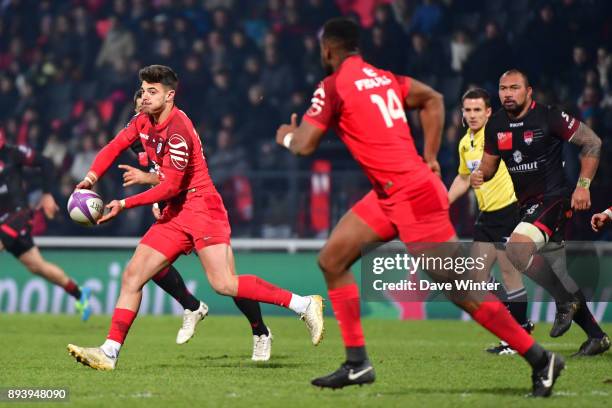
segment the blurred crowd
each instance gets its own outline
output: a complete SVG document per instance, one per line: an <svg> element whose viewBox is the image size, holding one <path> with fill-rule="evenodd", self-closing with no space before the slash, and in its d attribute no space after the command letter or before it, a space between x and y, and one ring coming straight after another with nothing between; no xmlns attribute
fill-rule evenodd
<svg viewBox="0 0 612 408"><path fill-rule="evenodd" d="M594 209L602 209L612 204L610 133L612 129L612 2L605 0L508 1L500 0L335 0L4 0L0 2L0 124L12 143L26 144L40 150L57 165L57 201L64 204L76 181L86 173L98 149L126 124L133 113L132 96L139 86L137 72L142 66L154 63L172 66L179 75L178 105L192 118L203 140L212 177L229 209L235 236L290 237L324 236L339 216L368 189L368 184L335 135L328 135L314 159L296 159L274 144L275 129L294 112L303 114L318 81L325 77L319 62L317 33L326 19L340 15L352 16L363 26L362 49L365 59L382 68L415 77L443 93L448 112L440 158L444 179L448 186L456 174L458 141L465 131L457 102L468 87L480 85L495 95L500 73L514 66L528 72L536 101L558 105L590 125L604 141L604 159L592 188ZM127 220L94 232L100 234L138 235L152 222L147 208L122 215ZM476 205L468 197L452 208L461 235L469 238ZM123 191L117 170L99 186L105 199L120 198L137 190ZM47 234L70 234L91 233L62 220L48 224ZM569 146L566 153L566 169L571 180L578 178L577 151ZM313 173L329 178L328 204L313 188ZM592 239L583 216L575 218L572 239ZM408 114L418 146L422 137L415 111ZM329 222L315 222L311 213L315 202ZM129 152L120 159L126 163L137 163Z"/></svg>

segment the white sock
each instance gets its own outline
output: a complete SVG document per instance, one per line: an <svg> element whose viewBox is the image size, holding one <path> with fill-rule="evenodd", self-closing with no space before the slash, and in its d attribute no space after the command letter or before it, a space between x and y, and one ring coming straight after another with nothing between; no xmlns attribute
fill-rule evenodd
<svg viewBox="0 0 612 408"><path fill-rule="evenodd" d="M294 294L293 293L290 301L289 308L296 313L300 314L305 313L306 310L310 304L311 300L309 297L305 297Z"/></svg>
<svg viewBox="0 0 612 408"><path fill-rule="evenodd" d="M106 339L104 343L101 347L101 348L107 356L108 356L112 358L117 358L120 350L122 346L122 344L116 341L110 339Z"/></svg>

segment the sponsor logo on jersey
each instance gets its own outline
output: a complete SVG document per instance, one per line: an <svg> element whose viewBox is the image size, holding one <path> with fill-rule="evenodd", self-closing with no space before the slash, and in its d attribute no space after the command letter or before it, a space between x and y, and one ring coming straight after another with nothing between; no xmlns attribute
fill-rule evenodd
<svg viewBox="0 0 612 408"><path fill-rule="evenodd" d="M470 172L474 172L479 166L480 164L480 160L467 160L466 163L467 166L470 171Z"/></svg>
<svg viewBox="0 0 612 408"><path fill-rule="evenodd" d="M512 132L498 132L497 134L498 144L498 148L501 150L508 150L512 149Z"/></svg>
<svg viewBox="0 0 612 408"><path fill-rule="evenodd" d="M146 141L150 140L149 139L149 135L148 135L144 133L140 132L139 135L140 137Z"/></svg>
<svg viewBox="0 0 612 408"><path fill-rule="evenodd" d="M537 171L538 169L538 163L536 162L529 162L531 163L527 163L521 164L516 166L508 167L508 171L511 173L519 173Z"/></svg>
<svg viewBox="0 0 612 408"><path fill-rule="evenodd" d="M172 134L168 140L169 150L171 161L174 167L179 170L183 170L187 167L189 156L189 151L188 144L182 136L178 134Z"/></svg>
<svg viewBox="0 0 612 408"><path fill-rule="evenodd" d="M513 158L516 163L519 164L522 160L522 153L520 151L516 150L513 154Z"/></svg>
<svg viewBox="0 0 612 408"><path fill-rule="evenodd" d="M525 131L523 134L523 138L526 145L530 145L533 141L534 136L534 132L532 131Z"/></svg>

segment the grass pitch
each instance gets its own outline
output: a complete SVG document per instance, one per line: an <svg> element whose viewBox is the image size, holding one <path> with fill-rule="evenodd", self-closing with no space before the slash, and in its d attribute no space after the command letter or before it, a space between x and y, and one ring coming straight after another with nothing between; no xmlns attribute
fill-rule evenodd
<svg viewBox="0 0 612 408"><path fill-rule="evenodd" d="M68 387L69 403L19 403L15 406L152 407L224 406L265 407L337 407L422 406L445 407L468 406L552 406L608 406L612 398L612 353L589 359L567 359L567 368L556 384L554 396L546 400L535 400L524 397L530 389L530 368L518 356L490 356L482 350L496 339L473 323L443 320L415 322L366 320L364 324L369 351L377 372L377 382L370 386L346 388L338 391L316 389L309 384L310 379L336 369L344 356L336 321L327 318L327 335L319 348L311 346L304 324L296 319L280 317L266 319L275 337L271 362L255 363L250 361L252 340L248 324L242 317L210 316L199 326L195 337L187 345L179 346L173 342L180 323L179 317L141 317L136 320L122 353L117 369L112 372L99 372L76 363L65 350L68 343L86 346L98 345L104 340L110 317L94 316L89 323L81 323L76 316L26 315L1 315L0 320L0 387ZM566 356L574 352L584 339L580 329L574 326L564 337L554 340L548 337L549 325L538 324L535 335L545 346ZM605 327L607 333L612 333L612 324Z"/></svg>

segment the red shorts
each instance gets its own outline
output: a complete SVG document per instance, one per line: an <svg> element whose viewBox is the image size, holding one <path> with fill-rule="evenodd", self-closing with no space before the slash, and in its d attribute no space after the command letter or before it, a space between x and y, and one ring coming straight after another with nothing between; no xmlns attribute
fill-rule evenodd
<svg viewBox="0 0 612 408"><path fill-rule="evenodd" d="M351 210L354 213L372 229L381 239L381 241L390 241L399 235L395 227L381 209L376 192L371 189L361 200L354 204Z"/></svg>
<svg viewBox="0 0 612 408"><path fill-rule="evenodd" d="M221 198L217 192L197 192L188 194L185 200L180 205L170 204L164 210L160 219L149 229L140 242L162 253L171 264L180 254L188 254L194 249L199 250L205 247L221 243L225 243L229 245L231 232L227 214Z"/></svg>
<svg viewBox="0 0 612 408"><path fill-rule="evenodd" d="M403 185L389 197L380 199L375 192L371 191L352 207L352 211L357 215L385 241L390 240L397 236L405 243L418 242L445 242L455 235L455 231L450 219L447 191L441 180L434 174L419 179L418 185L413 182L395 182Z"/></svg>

